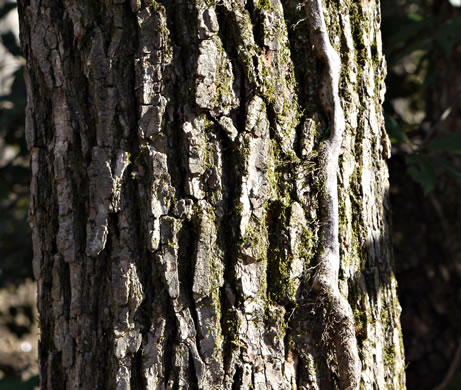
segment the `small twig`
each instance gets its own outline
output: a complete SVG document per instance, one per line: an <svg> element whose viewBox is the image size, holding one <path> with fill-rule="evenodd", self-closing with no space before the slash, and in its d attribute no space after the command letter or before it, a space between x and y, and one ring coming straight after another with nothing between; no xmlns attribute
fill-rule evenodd
<svg viewBox="0 0 461 390"><path fill-rule="evenodd" d="M305 19L307 18L303 18L301 19L291 26L292 30L295 30L299 24L307 20Z"/></svg>
<svg viewBox="0 0 461 390"><path fill-rule="evenodd" d="M453 111L453 106L449 106L448 108L444 110L440 117L436 119L433 123L429 125L429 128L425 131L427 132L425 137L423 141L423 144L427 142L438 130L443 123ZM422 125L423 129L425 128Z"/></svg>

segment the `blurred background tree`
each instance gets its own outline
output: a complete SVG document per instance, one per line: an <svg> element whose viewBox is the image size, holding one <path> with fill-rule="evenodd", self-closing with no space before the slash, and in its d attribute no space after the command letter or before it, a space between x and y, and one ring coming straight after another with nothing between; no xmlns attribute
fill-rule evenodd
<svg viewBox="0 0 461 390"><path fill-rule="evenodd" d="M461 389L461 210L460 206L461 174L461 0L382 0L382 23L383 41L388 63L387 92L385 107L387 128L393 144L393 157L389 160L396 270L402 307L402 323L407 361L407 389ZM0 147L0 293L0 301L10 303L0 306L0 334L7 332L18 339L8 351L0 342L0 389L32 389L37 383L37 377L30 377L34 365L20 356L28 355L27 336L36 337L33 325L33 286L24 281L32 278L31 261L32 256L30 232L27 223L29 172L24 136L25 89L22 69L23 63L15 31L15 1L0 0ZM11 355L18 356L16 367L6 366L5 361L13 362ZM11 297L23 297L17 301Z"/></svg>

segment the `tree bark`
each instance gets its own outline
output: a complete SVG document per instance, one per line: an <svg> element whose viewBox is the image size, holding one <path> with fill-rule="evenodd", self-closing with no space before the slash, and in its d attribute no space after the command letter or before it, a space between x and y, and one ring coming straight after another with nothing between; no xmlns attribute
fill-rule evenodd
<svg viewBox="0 0 461 390"><path fill-rule="evenodd" d="M22 44L27 60L28 107L26 131L33 173L30 221L33 230L34 270L38 285L41 336L39 352L42 389L391 389L405 388L403 352L390 241L387 166L389 146L382 119L385 68L379 29L380 14L378 2L248 0L198 1L88 1L24 0L19 2Z"/></svg>

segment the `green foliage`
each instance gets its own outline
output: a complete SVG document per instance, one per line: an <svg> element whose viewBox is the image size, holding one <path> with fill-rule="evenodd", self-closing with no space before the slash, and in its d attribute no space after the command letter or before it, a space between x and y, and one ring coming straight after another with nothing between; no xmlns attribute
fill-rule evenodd
<svg viewBox="0 0 461 390"><path fill-rule="evenodd" d="M457 133L445 136L441 136L429 142L426 146L429 150L435 151L450 152L461 154L461 133Z"/></svg>
<svg viewBox="0 0 461 390"><path fill-rule="evenodd" d="M433 159L430 157L413 154L407 155L405 160L408 165L407 171L410 176L417 182L421 185L423 189L425 194L427 194L433 190L435 186L436 180L436 173L433 164Z"/></svg>
<svg viewBox="0 0 461 390"><path fill-rule="evenodd" d="M457 179L461 179L461 169L456 166L453 156L461 153L461 134L438 135L439 126L423 123L424 119L414 119L424 117L425 106L427 97L433 87L433 82L439 77L437 63L441 56L451 58L461 43L461 17L454 16L445 20L439 19L431 15L429 7L421 2L416 2L416 11L399 14L391 10L384 12L382 28L384 48L388 64L388 76L386 82L388 90L387 99L384 106L386 128L392 143L400 153L404 154L409 176L421 186L426 195L436 187L437 179L443 175L448 175ZM397 101L406 103L407 116L392 103ZM432 129L427 130L428 124Z"/></svg>
<svg viewBox="0 0 461 390"><path fill-rule="evenodd" d="M426 32L433 22L432 18L422 19L418 16L414 14L409 14L406 16L400 17L396 16L383 20L383 25L382 29L385 42L385 52L388 57L388 66L390 67L400 62L406 56L418 50L429 50L431 43L430 37L426 36Z"/></svg>
<svg viewBox="0 0 461 390"><path fill-rule="evenodd" d="M405 132L403 128L399 123L395 117L385 112L384 115L385 121L385 125L389 136L392 143L404 143L409 141L408 137Z"/></svg>
<svg viewBox="0 0 461 390"><path fill-rule="evenodd" d="M422 51L427 53L437 48L441 48L446 55L451 55L455 45L461 37L461 18L459 17L442 22L433 17L410 13L405 16L399 16L391 15L383 19L383 25L382 29L385 46L385 53L388 57L388 64L390 67L396 65L405 57L417 51Z"/></svg>
<svg viewBox="0 0 461 390"><path fill-rule="evenodd" d="M437 181L437 177L444 174L447 174L456 179L461 179L461 169L451 163L450 161L435 153L426 153L422 154L409 154L404 158L408 166L407 171L412 178L421 185L426 195L434 189ZM438 151L445 151L461 153L461 133L448 136L440 137L429 143L426 148ZM455 141L450 143L451 138Z"/></svg>

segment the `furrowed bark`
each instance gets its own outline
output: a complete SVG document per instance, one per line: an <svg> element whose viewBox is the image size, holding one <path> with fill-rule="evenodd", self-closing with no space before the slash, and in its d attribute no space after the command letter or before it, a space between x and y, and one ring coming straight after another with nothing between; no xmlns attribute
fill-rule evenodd
<svg viewBox="0 0 461 390"><path fill-rule="evenodd" d="M380 47L378 3L310 2L301 5L294 1L113 1L89 2L19 1L22 43L27 60L28 97L27 140L31 151L33 172L30 222L34 239L34 269L38 284L41 333L40 352L42 388L189 389L309 389L404 388L403 353L400 342L399 308L395 291L387 217L386 139L380 106L383 98L384 62Z"/></svg>

